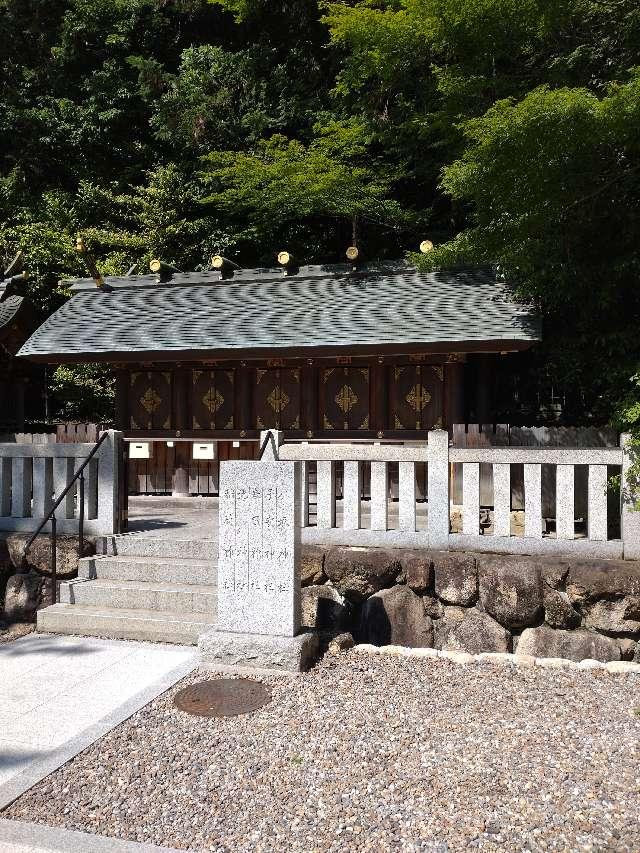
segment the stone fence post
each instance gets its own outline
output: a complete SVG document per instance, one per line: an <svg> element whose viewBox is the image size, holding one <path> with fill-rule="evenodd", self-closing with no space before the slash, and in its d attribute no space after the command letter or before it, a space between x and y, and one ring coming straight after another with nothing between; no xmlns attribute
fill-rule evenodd
<svg viewBox="0 0 640 853"><path fill-rule="evenodd" d="M272 430L262 432L260 447L264 451L261 460L227 460L220 464L218 592L216 628L200 636L199 645L203 667L242 670L246 668L279 672L300 671L308 668L317 655L318 635L312 632L301 632L300 525L300 493L299 462L278 460L278 449L282 442L282 433Z"/></svg>
<svg viewBox="0 0 640 853"><path fill-rule="evenodd" d="M449 439L448 432L444 430L434 430L428 432L428 446L427 450L428 470L427 476L428 482L428 527L429 547L440 550L448 550L449 546L450 513L449 496Z"/></svg>
<svg viewBox="0 0 640 853"><path fill-rule="evenodd" d="M108 429L108 436L97 453L98 465L98 509L96 521L89 525L94 529L90 532L100 535L108 535L118 532L119 490L121 480L120 473L120 466L124 464L124 460L122 448L123 432Z"/></svg>
<svg viewBox="0 0 640 853"><path fill-rule="evenodd" d="M625 559L640 559L640 511L635 509L635 502L640 496L631 496L626 482L628 473L633 464L640 461L640 448L631 444L631 434L624 434L621 436L622 458L621 491L621 534L623 542L623 555Z"/></svg>

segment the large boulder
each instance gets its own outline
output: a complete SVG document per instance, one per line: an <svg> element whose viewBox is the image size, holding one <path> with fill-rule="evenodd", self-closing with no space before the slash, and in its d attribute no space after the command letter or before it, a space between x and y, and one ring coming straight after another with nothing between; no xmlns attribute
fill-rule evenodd
<svg viewBox="0 0 640 853"><path fill-rule="evenodd" d="M444 614L445 607L440 600L433 596L423 596L422 600L425 613L433 619L440 619Z"/></svg>
<svg viewBox="0 0 640 853"><path fill-rule="evenodd" d="M575 610L567 594L551 587L545 585L543 591L543 598L545 617L545 622L549 625L556 628L575 628L579 626L581 622L581 618L580 613Z"/></svg>
<svg viewBox="0 0 640 853"><path fill-rule="evenodd" d="M32 572L13 575L8 579L5 592L3 617L8 621L15 622L33 621L36 612L43 600L47 585L44 577L36 573Z"/></svg>
<svg viewBox="0 0 640 853"><path fill-rule="evenodd" d="M586 560L571 563L566 579L566 591L573 604L579 605L602 598L620 596L640 596L640 561L610 560Z"/></svg>
<svg viewBox="0 0 640 853"><path fill-rule="evenodd" d="M529 655L536 657L552 657L565 658L576 661L587 659L592 659L604 662L620 659L620 648L617 642L609 638L587 630L582 629L573 631L557 630L547 626L541 626L524 630L518 642L517 650L518 654Z"/></svg>
<svg viewBox="0 0 640 853"><path fill-rule="evenodd" d="M397 645L411 647L433 647L434 632L433 621L425 612L421 599L404 584L377 592L365 601L361 610L359 633L361 641L377 645Z"/></svg>
<svg viewBox="0 0 640 853"><path fill-rule="evenodd" d="M351 620L351 609L349 604L330 583L319 585L311 585L302 588L301 597L302 626L323 631L342 632L350 628Z"/></svg>
<svg viewBox="0 0 640 853"><path fill-rule="evenodd" d="M4 565L0 564L0 613L3 606L5 591L8 580L15 572L13 565Z"/></svg>
<svg viewBox="0 0 640 853"><path fill-rule="evenodd" d="M627 661L633 661L638 648L640 644L634 640L629 638L621 638L617 640L620 647L621 659Z"/></svg>
<svg viewBox="0 0 640 853"><path fill-rule="evenodd" d="M394 583L401 573L402 568L398 553L390 550L355 547L335 547L327 549L324 566L324 572L338 591L353 603L359 603L372 594Z"/></svg>
<svg viewBox="0 0 640 853"><path fill-rule="evenodd" d="M481 556L478 560L479 597L483 609L504 627L517 629L535 625L543 617L543 601L542 580L539 566L535 560L521 557Z"/></svg>
<svg viewBox="0 0 640 853"><path fill-rule="evenodd" d="M433 565L431 557L432 552L426 551L411 551L403 552L401 558L401 563L406 583L412 590L418 593L424 593L431 589L433 581Z"/></svg>
<svg viewBox="0 0 640 853"><path fill-rule="evenodd" d="M615 600L600 600L594 603L590 608L585 619L586 626L601 631L614 634L626 634L640 632L640 597L626 597Z"/></svg>
<svg viewBox="0 0 640 853"><path fill-rule="evenodd" d="M7 546L12 564L16 569L24 571L31 570L47 576L51 573L51 538L49 534L38 535L30 547L23 563L24 548L31 534L14 533L7 536ZM78 569L79 549L79 540L77 536L64 534L56 537L56 569L58 578L62 579L76 577ZM83 556L89 556L95 553L95 542L91 539L85 539Z"/></svg>
<svg viewBox="0 0 640 853"><path fill-rule="evenodd" d="M563 557L550 557L540 556L535 559L539 565L543 581L547 585L555 589L564 589L565 583L570 567L570 563L568 559Z"/></svg>
<svg viewBox="0 0 640 853"><path fill-rule="evenodd" d="M299 562L302 587L313 584L323 584L327 579L324 570L325 549L319 546L309 545L304 545L301 549L300 561Z"/></svg>
<svg viewBox="0 0 640 853"><path fill-rule="evenodd" d="M436 594L443 602L453 605L468 606L473 604L477 600L478 590L478 578L476 560L472 555L461 553L434 552L433 558L435 574L435 588Z"/></svg>
<svg viewBox="0 0 640 853"><path fill-rule="evenodd" d="M457 650L475 654L482 652L506 652L510 650L511 637L510 633L487 614L481 612L475 608L446 607L443 617L435 623L435 644L437 649Z"/></svg>

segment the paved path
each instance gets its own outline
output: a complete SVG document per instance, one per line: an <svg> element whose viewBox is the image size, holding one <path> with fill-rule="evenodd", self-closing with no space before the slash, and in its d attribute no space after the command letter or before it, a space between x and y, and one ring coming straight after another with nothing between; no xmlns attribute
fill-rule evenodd
<svg viewBox="0 0 640 853"><path fill-rule="evenodd" d="M195 649L169 645L34 634L0 646L0 810L20 794L110 730L195 668L197 662Z"/></svg>
<svg viewBox="0 0 640 853"><path fill-rule="evenodd" d="M176 849L121 840L109 837L31 823L0 818L0 853L181 853Z"/></svg>
<svg viewBox="0 0 640 853"><path fill-rule="evenodd" d="M129 532L141 536L156 538L185 539L218 539L218 497L198 497L174 498L167 496L130 496L129 501Z"/></svg>
<svg viewBox="0 0 640 853"><path fill-rule="evenodd" d="M152 538L175 539L217 539L219 530L218 521L218 513L219 501L217 497L200 497L174 498L167 496L130 496L129 501L129 533ZM417 503L416 508L416 523L418 531L427 531L427 503ZM397 501L389 504L388 519L390 529L399 529L399 505ZM363 501L361 505L361 526L366 529L370 527L370 501ZM343 500L336 500L336 527L343 526Z"/></svg>

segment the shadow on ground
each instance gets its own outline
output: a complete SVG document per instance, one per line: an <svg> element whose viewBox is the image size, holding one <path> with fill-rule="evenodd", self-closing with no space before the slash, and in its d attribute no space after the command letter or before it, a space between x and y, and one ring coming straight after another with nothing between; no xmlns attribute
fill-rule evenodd
<svg viewBox="0 0 640 853"><path fill-rule="evenodd" d="M76 643L66 646L60 644L60 638L54 637L38 636L40 637L30 637L29 641L25 643L15 642L0 646L0 658L14 657L38 654L52 654L57 657L64 656L73 656L93 654L101 650L82 643Z"/></svg>

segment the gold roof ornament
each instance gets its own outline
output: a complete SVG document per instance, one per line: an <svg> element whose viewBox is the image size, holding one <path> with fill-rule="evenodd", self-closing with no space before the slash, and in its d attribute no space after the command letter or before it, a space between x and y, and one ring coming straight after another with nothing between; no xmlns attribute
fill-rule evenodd
<svg viewBox="0 0 640 853"><path fill-rule="evenodd" d="M434 249L434 245L431 240L425 239L420 244L419 249L421 253L426 254L430 253Z"/></svg>
<svg viewBox="0 0 640 853"><path fill-rule="evenodd" d="M211 266L214 270L220 271L222 278L229 278L233 276L234 271L242 269L239 265L227 258L219 254L214 254L212 257L210 262Z"/></svg>
<svg viewBox="0 0 640 853"><path fill-rule="evenodd" d="M179 269L159 259L152 259L149 264L150 271L158 275L158 280L161 282L165 282L170 280L173 274L182 272Z"/></svg>
<svg viewBox="0 0 640 853"><path fill-rule="evenodd" d="M15 256L3 273L4 278L10 278L21 275L25 278L27 278L28 274L24 272L23 265L23 251L19 249Z"/></svg>
<svg viewBox="0 0 640 853"><path fill-rule="evenodd" d="M283 268L284 276L294 276L299 270L299 265L295 262L294 257L288 250L283 250L277 253L277 261Z"/></svg>

